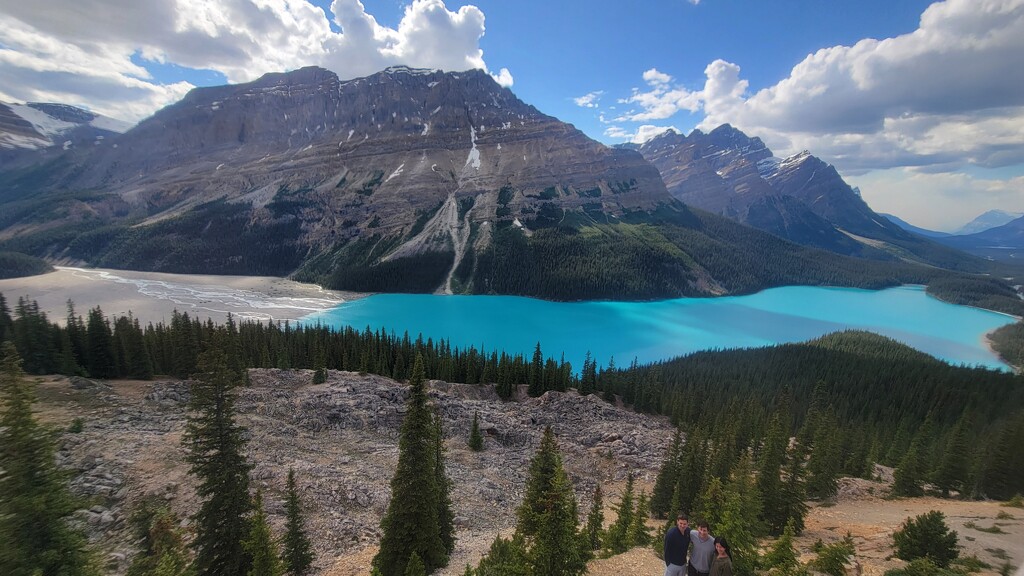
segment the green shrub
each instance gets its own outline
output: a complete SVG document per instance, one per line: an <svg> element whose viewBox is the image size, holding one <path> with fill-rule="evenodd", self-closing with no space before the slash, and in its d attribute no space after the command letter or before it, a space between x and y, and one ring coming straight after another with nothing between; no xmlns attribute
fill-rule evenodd
<svg viewBox="0 0 1024 576"><path fill-rule="evenodd" d="M940 568L945 568L958 556L957 541L957 534L949 529L945 522L944 515L939 511L934 510L907 520L893 535L897 558L909 561L921 558L926 558Z"/></svg>
<svg viewBox="0 0 1024 576"><path fill-rule="evenodd" d="M68 432L76 434L82 432L84 427L84 422L82 418L75 418L72 422L68 428Z"/></svg>
<svg viewBox="0 0 1024 576"><path fill-rule="evenodd" d="M854 547L852 537L848 534L844 539L827 545L816 545L818 557L809 563L809 567L813 570L832 576L844 576L845 572L845 566L849 561L850 557L854 555Z"/></svg>

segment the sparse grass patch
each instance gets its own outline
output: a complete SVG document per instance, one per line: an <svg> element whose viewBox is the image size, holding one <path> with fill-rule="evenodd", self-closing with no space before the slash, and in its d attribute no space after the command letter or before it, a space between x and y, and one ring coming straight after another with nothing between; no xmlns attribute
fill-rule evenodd
<svg viewBox="0 0 1024 576"><path fill-rule="evenodd" d="M984 569L991 569L991 565L981 560L975 555L956 558L952 563L955 567L969 573L978 572Z"/></svg>
<svg viewBox="0 0 1024 576"><path fill-rule="evenodd" d="M1001 505L1007 507L1024 508L1024 498L1021 494L1017 494L1009 500Z"/></svg>
<svg viewBox="0 0 1024 576"><path fill-rule="evenodd" d="M986 548L985 550L991 554L996 558L1002 560L1009 560L1009 557L1005 550L1001 548Z"/></svg>
<svg viewBox="0 0 1024 576"><path fill-rule="evenodd" d="M993 526L989 527L985 527L977 525L974 521L970 521L963 525L967 528L974 529L983 532L995 534L1005 534L1006 532L1001 529L999 525L994 524Z"/></svg>
<svg viewBox="0 0 1024 576"><path fill-rule="evenodd" d="M997 524L990 527L985 527L974 525L966 527L975 529L982 532L994 534L1006 534L1006 532L1000 528Z"/></svg>
<svg viewBox="0 0 1024 576"><path fill-rule="evenodd" d="M1016 518L1011 514L1005 511L1001 511L997 514L996 519L999 520L1012 520Z"/></svg>
<svg viewBox="0 0 1024 576"><path fill-rule="evenodd" d="M68 432L71 433L77 434L82 432L84 427L84 423L83 419L79 417L74 419L68 428Z"/></svg>

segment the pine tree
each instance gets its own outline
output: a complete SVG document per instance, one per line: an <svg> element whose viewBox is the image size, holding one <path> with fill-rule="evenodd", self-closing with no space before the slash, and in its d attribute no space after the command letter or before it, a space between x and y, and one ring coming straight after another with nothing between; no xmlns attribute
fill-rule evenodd
<svg viewBox="0 0 1024 576"><path fill-rule="evenodd" d="M627 540L630 547L637 546L645 546L650 543L651 537L647 524L649 513L648 499L645 492L642 491L638 497L632 521L629 528Z"/></svg>
<svg viewBox="0 0 1024 576"><path fill-rule="evenodd" d="M933 474L932 481L935 486L942 491L943 497L948 497L951 490L956 490L962 494L968 486L970 470L972 449L968 435L971 425L971 417L967 411L960 418L953 429L941 457L939 465Z"/></svg>
<svg viewBox="0 0 1024 576"><path fill-rule="evenodd" d="M326 353L318 341L315 346L314 355L314 373L312 382L314 385L325 383L327 375L326 370Z"/></svg>
<svg viewBox="0 0 1024 576"><path fill-rule="evenodd" d="M596 375L591 365L592 361L591 352L587 350L581 371L581 375L578 388L578 393L582 396L589 395L595 391L595 385Z"/></svg>
<svg viewBox="0 0 1024 576"><path fill-rule="evenodd" d="M515 390L512 371L507 355L503 353L498 367L498 381L496 387L496 392L501 400L507 401L513 398Z"/></svg>
<svg viewBox="0 0 1024 576"><path fill-rule="evenodd" d="M614 554L621 554L630 548L632 544L629 539L629 528L633 524L635 511L633 502L634 494L634 478L631 473L627 477L627 484L619 503L615 508L617 518L608 529L606 537L606 547Z"/></svg>
<svg viewBox="0 0 1024 576"><path fill-rule="evenodd" d="M894 472L894 480L891 493L895 496L919 496L923 494L923 487L928 471L928 461L925 452L931 439L932 427L930 414L919 430Z"/></svg>
<svg viewBox="0 0 1024 576"><path fill-rule="evenodd" d="M234 389L238 384L236 377L228 367L225 353L219 345L213 345L199 357L197 381L192 385L189 417L183 440L190 466L189 472L197 479L196 491L202 502L194 517L195 535L192 545L195 550L194 568L198 576L244 576L252 566L252 556L243 548L243 541L249 533L248 516L252 508L248 474L251 467L244 455L243 429L234 422Z"/></svg>
<svg viewBox="0 0 1024 576"><path fill-rule="evenodd" d="M529 372L528 393L531 397L538 397L545 393L543 375L543 356L541 350L540 343L537 342L533 356Z"/></svg>
<svg viewBox="0 0 1024 576"><path fill-rule="evenodd" d="M681 431L677 428L672 443L656 479L649 503L652 514L658 518L665 518L674 514L671 507L674 488L680 473L679 461L681 448Z"/></svg>
<svg viewBox="0 0 1024 576"><path fill-rule="evenodd" d="M139 526L143 537L143 551L136 556L127 572L127 576L189 576L193 573L189 568L183 532L176 517L166 506L155 510L143 510L139 517L142 522Z"/></svg>
<svg viewBox="0 0 1024 576"><path fill-rule="evenodd" d="M481 560L475 572L476 576L534 576L531 567L530 560L527 555L526 546L521 535L516 535L507 540L500 537L496 537L487 553Z"/></svg>
<svg viewBox="0 0 1024 576"><path fill-rule="evenodd" d="M769 532L773 534L781 534L789 518L781 513L784 508L783 503L784 497L781 476L781 470L786 458L786 448L788 441L780 415L776 414L772 420L760 454L760 459L758 463L757 487L763 501L762 518Z"/></svg>
<svg viewBox="0 0 1024 576"><path fill-rule="evenodd" d="M382 536L380 548L372 564L384 576L402 576L414 551L419 557L428 573L448 564L448 555L441 531L439 515L442 499L442 486L438 485L437 461L439 449L433 413L429 406L424 380L424 363L422 355L418 353L411 374L405 415L400 429L398 465L391 482L391 500L381 524Z"/></svg>
<svg viewBox="0 0 1024 576"><path fill-rule="evenodd" d="M893 541L896 552L896 557L908 561L918 558L927 558L940 567L944 568L959 555L957 544L958 540L957 533L949 529L945 522L944 514L936 509L911 519L909 517L899 529L893 533Z"/></svg>
<svg viewBox="0 0 1024 576"><path fill-rule="evenodd" d="M592 500L592 505L588 514L586 524L584 530L584 543L588 550L593 551L600 550L603 531L604 516L603 511L603 497L601 487L599 483L595 488Z"/></svg>
<svg viewBox="0 0 1024 576"><path fill-rule="evenodd" d="M762 559L762 567L766 569L769 576L796 576L806 573L806 569L802 567L798 559L797 553L793 545L793 541L795 534L794 527L791 520L786 526L781 536Z"/></svg>
<svg viewBox="0 0 1024 576"><path fill-rule="evenodd" d="M91 377L98 378L113 378L118 376L115 358L111 328L104 317L100 308L96 307L88 312L87 335L87 368Z"/></svg>
<svg viewBox="0 0 1024 576"><path fill-rule="evenodd" d="M286 533L283 540L283 552L282 557L286 573L293 576L302 576L308 572L313 560L310 542L304 531L301 503L296 485L294 469L289 469L287 484L287 497L286 506L287 514Z"/></svg>
<svg viewBox="0 0 1024 576"><path fill-rule="evenodd" d="M475 411L471 429L470 436L468 440L468 445L471 450L479 452L484 450L484 442L480 431L479 424L478 413Z"/></svg>
<svg viewBox="0 0 1024 576"><path fill-rule="evenodd" d="M451 497L452 482L448 476L445 467L445 450L441 414L434 412L435 478L438 489L438 529L440 537L448 556L452 553L455 546L455 531Z"/></svg>
<svg viewBox="0 0 1024 576"><path fill-rule="evenodd" d="M733 573L739 576L748 576L752 574L757 556L757 538L760 534L761 530L758 518L761 512L761 499L753 477L753 467L749 455L744 454L734 467L727 483L716 477L711 479L700 499L701 507L698 512L701 517L710 524L712 532L727 539L733 552Z"/></svg>
<svg viewBox="0 0 1024 576"><path fill-rule="evenodd" d="M533 574L543 574L551 576L568 576L582 574L586 566L584 557L580 549L577 531L577 504L569 479L563 468L560 454L551 428L547 427L537 452L531 462L524 500L517 511L516 537L522 538L525 545L528 562Z"/></svg>
<svg viewBox="0 0 1024 576"><path fill-rule="evenodd" d="M833 412L830 410L820 416L820 424L814 434L813 439L813 444L807 464L807 494L813 498L823 499L833 497L837 491L842 456L839 438L839 424Z"/></svg>
<svg viewBox="0 0 1024 576"><path fill-rule="evenodd" d="M0 342L14 339L13 330L13 319L11 316L10 309L5 298L1 292L0 295Z"/></svg>
<svg viewBox="0 0 1024 576"><path fill-rule="evenodd" d="M35 396L20 367L20 360L13 343L3 342L0 366L0 393L3 397L3 408L0 414L0 535L0 563L6 576L55 575L82 576L98 574L91 555L87 550L85 537L65 522L75 508L64 477L54 463L55 448L50 433L38 423L32 413Z"/></svg>
<svg viewBox="0 0 1024 576"><path fill-rule="evenodd" d="M247 576L280 576L285 572L274 542L263 505L262 492L258 489L252 506L255 512L250 522L250 531L248 537L243 543L245 549L252 559L252 564Z"/></svg>
<svg viewBox="0 0 1024 576"><path fill-rule="evenodd" d="M778 512L778 519L783 521L781 529L784 530L786 524L792 520L796 533L802 532L808 508L807 504L806 475L805 461L807 452L806 448L796 443L789 452L785 469L783 475L783 482L781 488L780 508ZM772 534L778 534L782 530L773 530Z"/></svg>
<svg viewBox="0 0 1024 576"><path fill-rule="evenodd" d="M1008 499L1021 492L1021 480L1024 476L1024 450L1020 450L1024 442L1024 410L1018 412L999 427L994 440L986 453L985 462L980 474L981 492L989 498Z"/></svg>

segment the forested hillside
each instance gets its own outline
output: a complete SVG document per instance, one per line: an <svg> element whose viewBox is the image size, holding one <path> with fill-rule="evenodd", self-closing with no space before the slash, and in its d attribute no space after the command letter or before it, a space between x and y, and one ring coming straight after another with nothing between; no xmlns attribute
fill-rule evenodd
<svg viewBox="0 0 1024 576"><path fill-rule="evenodd" d="M41 259L17 252L10 252L0 251L0 279L9 278L14 278L42 274L53 270L52 266Z"/></svg>
<svg viewBox="0 0 1024 576"><path fill-rule="evenodd" d="M860 471L873 462L897 465L921 430L930 431L917 442L927 454L942 455L952 430L961 422L972 444L985 447L971 455L970 494L1006 497L1024 489L1024 463L998 455L1014 445L1024 422L1024 386L1019 375L986 369L952 366L886 338L865 332L838 333L805 343L744 350L699 352L679 359L640 366L598 368L589 358L578 370L568 363L544 356L540 342L530 357L485 350L452 348L447 342L379 332L233 321L223 328L177 313L169 323L142 327L128 316L108 320L98 308L90 310L85 320L71 308L65 328L54 324L31 302L19 299L12 315L0 296L0 333L14 341L29 373L86 373L92 376L148 378L157 373L186 377L195 371L198 356L218 332L227 333L230 364L241 367L326 368L375 373L405 379L417 354L423 356L425 377L468 384L495 383L500 397L511 398L517 385L526 383L533 397L550 390L578 389L582 394L600 393L609 401L619 400L640 411L664 414L680 425L734 431L736 446L756 446L774 415L785 414L784 427L791 434L804 426L815 399L835 416L844 452ZM990 477L1007 466L1016 473L1005 487Z"/></svg>

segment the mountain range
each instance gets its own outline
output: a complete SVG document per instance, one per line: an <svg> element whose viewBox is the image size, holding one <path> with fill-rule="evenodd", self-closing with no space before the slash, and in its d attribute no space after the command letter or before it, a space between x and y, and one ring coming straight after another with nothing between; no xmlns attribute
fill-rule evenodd
<svg viewBox="0 0 1024 576"><path fill-rule="evenodd" d="M786 158L779 158L757 137L752 138L726 123L707 133L696 130L686 136L670 130L636 147L660 172L670 193L685 204L718 214L800 244L844 255L880 260L896 259L967 271L978 271L977 262L922 236L910 232L870 209L855 189L845 182L834 167L805 151Z"/></svg>
<svg viewBox="0 0 1024 576"><path fill-rule="evenodd" d="M1003 225L989 228L973 234L950 236L937 239L941 243L988 259L1019 263L1024 259L1024 217L1018 217Z"/></svg>
<svg viewBox="0 0 1024 576"><path fill-rule="evenodd" d="M878 286L930 279L935 266L973 272L984 270L985 262L908 232L872 211L830 166L806 152L786 159L776 159L762 142L726 125L705 134L664 134L634 149L608 147L525 103L481 70L455 73L399 67L344 82L328 70L314 67L267 75L249 83L196 89L122 134L111 131L61 142L64 133L49 132L49 147L8 113L7 141L40 144L0 162L0 249L26 253L53 261L119 268L177 272L289 275L335 288L355 290L517 294L555 298L643 298L734 293L791 283ZM86 111L75 130L96 127ZM62 112L50 105L29 105L35 111ZM36 136L48 133L33 123Z"/></svg>

